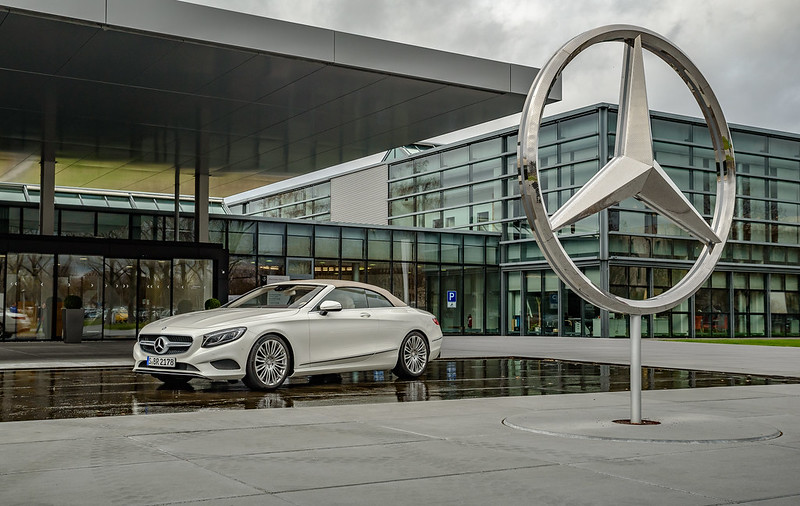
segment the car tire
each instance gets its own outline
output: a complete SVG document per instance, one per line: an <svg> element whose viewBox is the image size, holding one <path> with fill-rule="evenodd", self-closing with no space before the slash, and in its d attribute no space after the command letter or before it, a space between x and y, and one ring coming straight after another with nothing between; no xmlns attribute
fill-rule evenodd
<svg viewBox="0 0 800 506"><path fill-rule="evenodd" d="M152 376L162 382L166 385L171 386L181 386L185 385L192 379L191 376L178 375L160 374L152 374Z"/></svg>
<svg viewBox="0 0 800 506"><path fill-rule="evenodd" d="M292 365L292 359L288 344L281 337L274 335L266 335L261 337L255 342L249 354L246 367L246 374L242 381L250 388L255 390L268 391L276 389L281 386L289 375Z"/></svg>
<svg viewBox="0 0 800 506"><path fill-rule="evenodd" d="M397 363L392 372L399 377L403 379L414 379L420 377L425 371L427 367L429 355L429 349L427 341L424 335L416 331L412 331L403 340L400 346Z"/></svg>

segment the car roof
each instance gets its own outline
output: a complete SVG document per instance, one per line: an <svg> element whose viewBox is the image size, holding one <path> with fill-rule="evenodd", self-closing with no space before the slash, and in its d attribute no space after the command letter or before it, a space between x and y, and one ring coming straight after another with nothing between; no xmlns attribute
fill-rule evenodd
<svg viewBox="0 0 800 506"><path fill-rule="evenodd" d="M275 285L294 284L303 284L326 285L333 286L337 288L349 287L354 288L361 288L374 291L386 297L394 306L399 307L407 306L407 304L387 290L377 286L365 283L346 280L328 279L298 279L294 280L271 283Z"/></svg>

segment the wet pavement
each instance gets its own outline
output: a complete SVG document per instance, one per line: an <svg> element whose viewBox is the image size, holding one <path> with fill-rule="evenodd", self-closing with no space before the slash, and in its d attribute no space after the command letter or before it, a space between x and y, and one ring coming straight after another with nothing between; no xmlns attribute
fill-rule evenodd
<svg viewBox="0 0 800 506"><path fill-rule="evenodd" d="M290 385L273 394L251 393L236 385L193 382L193 391L164 391L154 379L144 376L121 380L113 362L131 359L125 343L91 343L80 345L83 351L61 344L0 346L1 404L49 413L75 408L76 402L58 403L64 391L84 389L85 409L102 415L99 400L118 391L133 391L114 408L122 413L156 413L166 399L216 398L218 388L222 399L280 399L279 405L297 392L335 398L333 392L369 393L360 404L314 405L298 396L292 398L293 409L248 409L244 400L229 410L223 404L188 407L194 412L3 422L0 429L0 504L94 504L359 505L410 503L433 504L685 504L689 505L752 504L776 506L800 504L800 484L795 475L800 456L800 386L774 383L754 375L777 375L800 378L800 349L663 342L642 343L646 375L642 414L660 425L629 426L611 422L629 415L630 399L627 389L627 342L613 340L546 338L532 340L470 336L445 339L444 360L434 363L440 375L405 384L408 399L431 399L427 402L398 402L396 383L391 377L362 376L356 389L349 374L340 385ZM713 375L688 371L710 369L737 373ZM448 388L473 397L450 400ZM750 373L749 385L714 388L662 388L747 384ZM506 359L512 357L560 359L567 362ZM57 367L71 367L77 373L61 377ZM543 373L561 368L560 380ZM624 367L591 365L598 362L619 364ZM488 392L502 392L506 397L488 397ZM597 377L582 374L599 367ZM106 360L102 369L86 368ZM95 350L107 357L93 360Z"/></svg>
<svg viewBox="0 0 800 506"><path fill-rule="evenodd" d="M629 371L627 366L530 359L459 359L434 361L423 378L416 381L400 381L388 371L374 371L322 377L292 379L283 388L267 393L248 390L242 383L212 382L196 378L183 388L168 387L148 375L135 374L127 367L0 371L0 422L12 421L207 411L301 407L546 395L595 392L619 392L628 390ZM644 368L643 389L654 390L791 383L800 383L800 379L726 373L655 368Z"/></svg>

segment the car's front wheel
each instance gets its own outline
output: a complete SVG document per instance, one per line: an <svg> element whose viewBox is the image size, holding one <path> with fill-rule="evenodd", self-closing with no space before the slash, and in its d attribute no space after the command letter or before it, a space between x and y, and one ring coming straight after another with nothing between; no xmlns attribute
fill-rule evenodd
<svg viewBox="0 0 800 506"><path fill-rule="evenodd" d="M427 340L420 332L414 331L406 336L401 344L399 352L398 361L393 371L399 377L405 379L412 379L417 378L425 372L428 363L429 351Z"/></svg>
<svg viewBox="0 0 800 506"><path fill-rule="evenodd" d="M246 369L246 374L242 381L251 389L267 391L276 389L282 385L288 376L291 368L291 355L287 344L281 337L274 335L265 335L256 341L249 354Z"/></svg>

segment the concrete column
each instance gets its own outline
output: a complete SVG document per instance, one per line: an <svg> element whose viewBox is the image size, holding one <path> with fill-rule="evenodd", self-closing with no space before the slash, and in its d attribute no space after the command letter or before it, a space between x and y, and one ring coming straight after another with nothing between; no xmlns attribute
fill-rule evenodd
<svg viewBox="0 0 800 506"><path fill-rule="evenodd" d="M209 134L203 129L208 117L208 111L202 110L198 112L198 128L196 133L195 150L195 191L194 234L196 242L209 242L209 211Z"/></svg>
<svg viewBox="0 0 800 506"><path fill-rule="evenodd" d="M174 239L176 242L179 241L180 220L180 168L176 163L175 171L174 194L174 214L175 230Z"/></svg>
<svg viewBox="0 0 800 506"><path fill-rule="evenodd" d="M40 161L40 192L39 215L39 231L40 235L55 235L55 210L54 205L55 183L55 151L52 144L45 142L42 149L42 157Z"/></svg>
<svg viewBox="0 0 800 506"><path fill-rule="evenodd" d="M194 225L196 242L209 242L209 175L208 171L207 160L197 162L198 166L195 171L195 220Z"/></svg>

